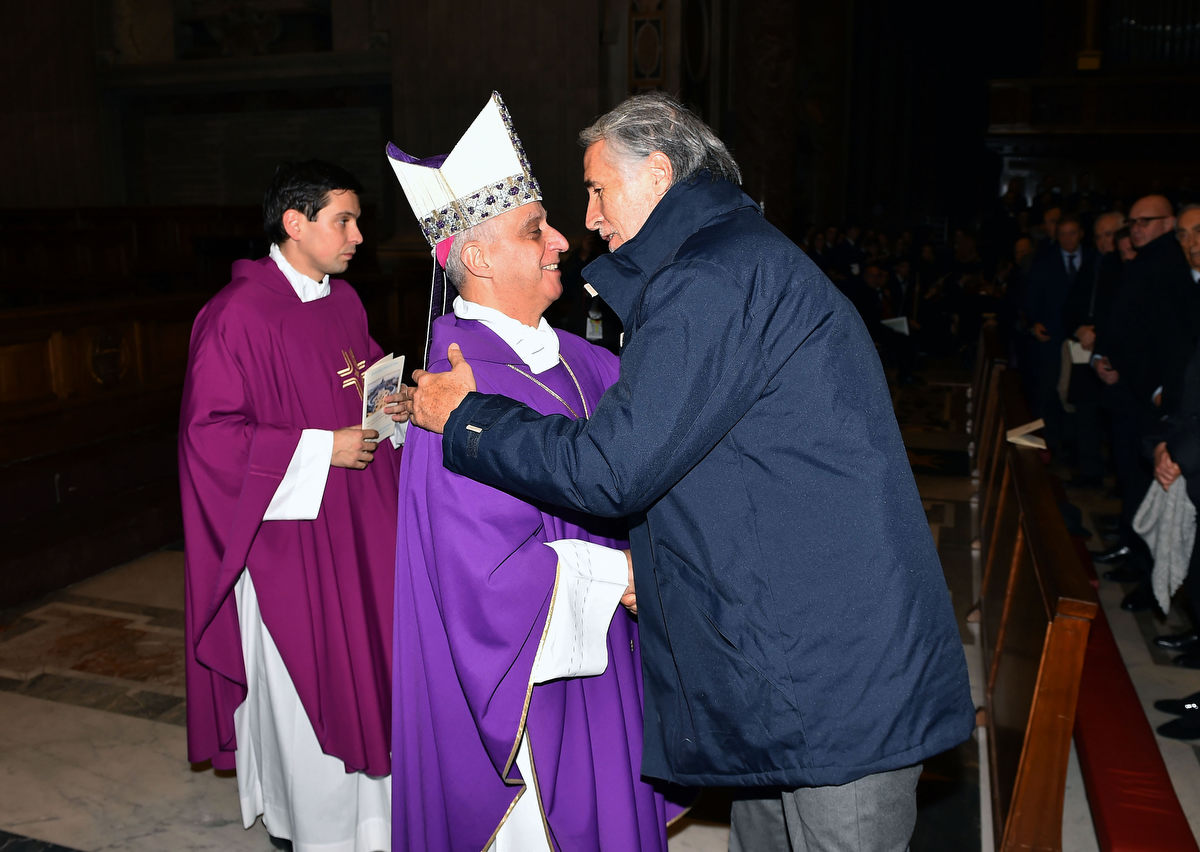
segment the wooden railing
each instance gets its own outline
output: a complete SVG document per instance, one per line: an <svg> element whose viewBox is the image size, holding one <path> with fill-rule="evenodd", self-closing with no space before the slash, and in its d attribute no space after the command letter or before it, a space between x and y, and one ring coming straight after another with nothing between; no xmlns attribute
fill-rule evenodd
<svg viewBox="0 0 1200 852"><path fill-rule="evenodd" d="M972 423L979 488L978 541L984 561L979 611L986 677L981 722L986 725L995 836L998 850L1062 849L1062 817L1067 765L1083 661L1091 622L1097 611L1097 599L1088 582L1059 511L1055 485L1037 449L1007 443L1006 431L1030 421L1016 374L1003 368L996 354L994 333L985 331L979 358L991 361L977 369Z"/></svg>

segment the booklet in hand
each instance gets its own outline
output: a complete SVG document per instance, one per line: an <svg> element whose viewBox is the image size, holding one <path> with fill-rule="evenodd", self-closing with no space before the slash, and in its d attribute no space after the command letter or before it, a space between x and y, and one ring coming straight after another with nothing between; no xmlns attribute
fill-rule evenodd
<svg viewBox="0 0 1200 852"><path fill-rule="evenodd" d="M390 415L384 411L384 397L397 392L401 383L404 365L404 356L396 358L388 354L370 366L364 374L364 382L362 429L375 429L379 433L378 440L382 441L390 437L394 431L395 424Z"/></svg>

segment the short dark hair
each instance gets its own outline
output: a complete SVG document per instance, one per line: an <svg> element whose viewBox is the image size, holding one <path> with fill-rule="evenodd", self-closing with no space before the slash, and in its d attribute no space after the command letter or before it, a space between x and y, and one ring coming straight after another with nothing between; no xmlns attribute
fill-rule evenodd
<svg viewBox="0 0 1200 852"><path fill-rule="evenodd" d="M299 210L311 221L316 221L319 211L328 203L330 191L348 190L362 195L362 185L349 171L320 159L295 163L283 163L277 167L273 178L264 195L263 208L264 231L272 243L282 243L289 238L282 224L283 214L289 209Z"/></svg>

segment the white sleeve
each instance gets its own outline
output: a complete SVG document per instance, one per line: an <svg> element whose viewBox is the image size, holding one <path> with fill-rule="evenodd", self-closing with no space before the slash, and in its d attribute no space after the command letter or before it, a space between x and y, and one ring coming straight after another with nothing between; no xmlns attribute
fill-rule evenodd
<svg viewBox="0 0 1200 852"><path fill-rule="evenodd" d="M333 432L325 430L304 429L284 476L263 517L263 521L282 520L311 520L316 518L320 508L331 462L333 447Z"/></svg>
<svg viewBox="0 0 1200 852"><path fill-rule="evenodd" d="M628 564L625 552L575 538L546 543L559 554L558 573L550 617L533 666L531 683L536 684L559 678L597 675L606 670L608 659L606 638L609 625L628 583Z"/></svg>
<svg viewBox="0 0 1200 852"><path fill-rule="evenodd" d="M404 444L406 437L407 429L409 425L409 421L403 421L395 424L394 430L390 436L393 447L397 449Z"/></svg>

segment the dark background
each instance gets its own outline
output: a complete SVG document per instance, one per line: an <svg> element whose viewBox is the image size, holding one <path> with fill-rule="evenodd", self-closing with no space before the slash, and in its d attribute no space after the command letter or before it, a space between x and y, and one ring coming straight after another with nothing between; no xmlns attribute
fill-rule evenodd
<svg viewBox="0 0 1200 852"><path fill-rule="evenodd" d="M1040 195L1120 206L1151 190L1194 199L1200 134L1200 0L1010 0L1006 3L740 0L462 0L456 4L378 0L0 0L0 157L5 181L0 211L0 608L179 538L174 458L179 398L192 319L203 302L227 282L231 260L264 253L258 205L274 167L281 160L320 157L348 166L365 183L364 243L347 276L363 298L377 340L421 364L430 258L382 153L388 139L419 156L448 151L495 88L503 94L543 188L551 221L579 246L585 202L576 132L632 92L661 87L693 106L727 140L745 173L745 188L778 226L799 240L814 226L853 223L948 244L955 229L985 226L1003 189L1018 178L1027 202Z"/></svg>
<svg viewBox="0 0 1200 852"><path fill-rule="evenodd" d="M416 242L381 152L387 139L421 155L448 150L494 88L504 94L548 197L550 214L570 238L580 236L583 199L574 133L633 90L658 87L679 94L717 127L745 168L747 189L786 230L798 231L804 223L852 220L898 228L934 216L969 222L1014 174L1026 177L1030 193L1047 176L1070 192L1081 177L1118 195L1186 182L1197 137L1197 72L1200 68L1200 4L1186 0L1014 0L1001 4L859 0L835 3L717 0L523 2L471 0L454 4L368 0L98 0L89 3L49 0L35 4L3 2L0 54L7 70L0 101L4 129L0 148L9 181L0 208L255 204L277 160L323 155L361 174L380 218L371 237L378 246Z"/></svg>

